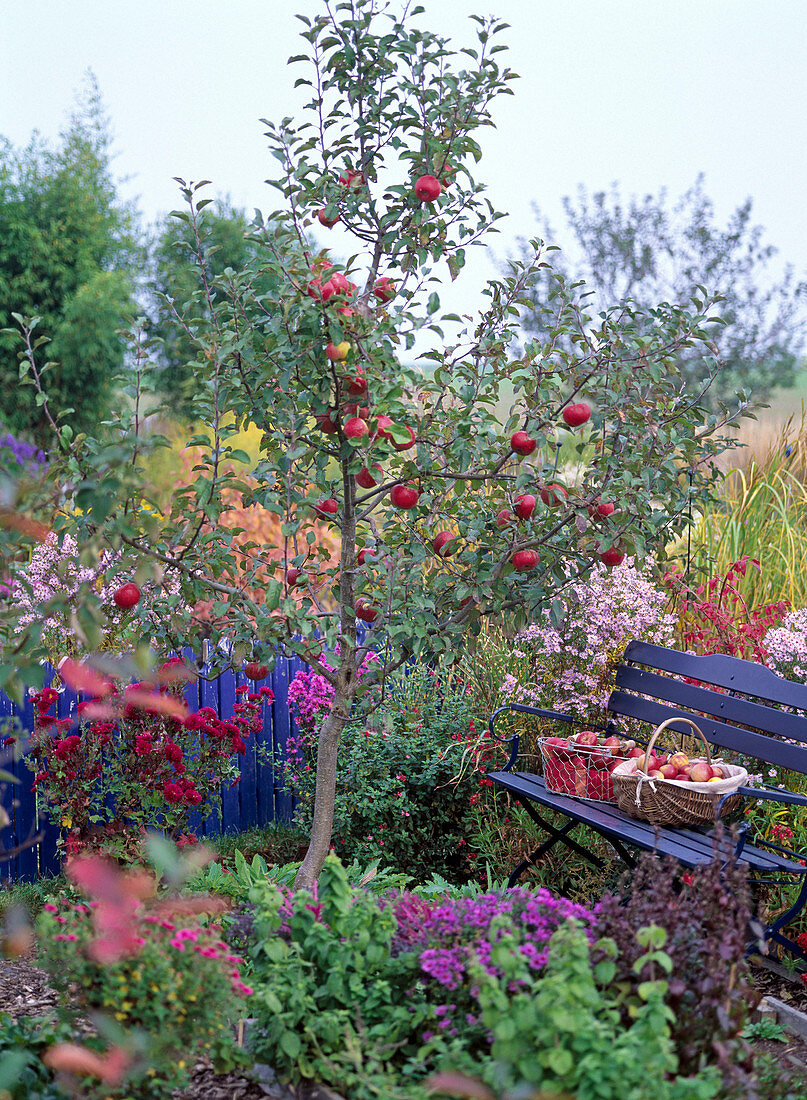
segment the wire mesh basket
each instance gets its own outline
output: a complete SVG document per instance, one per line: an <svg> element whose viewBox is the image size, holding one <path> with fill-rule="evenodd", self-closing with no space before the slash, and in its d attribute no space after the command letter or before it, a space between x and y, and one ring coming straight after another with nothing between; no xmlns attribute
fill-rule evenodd
<svg viewBox="0 0 807 1100"><path fill-rule="evenodd" d="M545 784L548 791L593 801L612 802L616 801L611 773L617 765L628 759L628 750L617 737L605 739L611 744L603 744L592 731L584 731L575 738L545 737L539 739Z"/></svg>

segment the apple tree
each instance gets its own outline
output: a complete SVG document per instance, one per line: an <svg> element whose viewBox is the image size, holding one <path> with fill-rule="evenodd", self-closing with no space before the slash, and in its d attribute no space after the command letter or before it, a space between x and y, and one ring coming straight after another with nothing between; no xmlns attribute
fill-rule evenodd
<svg viewBox="0 0 807 1100"><path fill-rule="evenodd" d="M88 555L110 549L120 554L113 568L145 589L174 582L142 618L142 637L172 648L199 640L189 607L212 596L212 625L229 646L216 659L271 664L277 654L301 654L334 688L333 703L319 730L313 832L297 883L314 881L330 846L339 737L355 708L370 705L378 681L414 653L449 662L486 616L508 613L527 620L597 561L644 554L684 524L691 497L709 494L723 423L685 390L677 362L679 349L699 345L718 371L709 297L702 291L690 303L643 310L624 305L587 317L562 275L553 275L542 245L487 287L488 307L469 328L440 310L440 280L461 274L466 252L498 219L475 176L480 128L490 124L493 100L509 91L513 74L502 65L501 22L475 17L475 44L458 52L427 26L418 7L397 14L374 0L346 0L303 24L300 84L312 90L301 120L266 124L283 206L252 226L262 263L213 276L200 264L200 298L209 304L203 326L184 317L185 336L196 339L194 416L206 426L192 441L201 451L193 483L177 489L170 516L150 507L140 468L147 439L140 396L149 376L149 348L136 340L128 406L100 439L75 436L69 424L53 423L67 502L55 525L77 534ZM224 491L272 510L283 520L277 546L239 546L217 524ZM513 351L520 310L539 273L548 272L553 326L516 356ZM262 429L262 459L247 472L232 437L248 422ZM92 648L104 628L104 612L89 595L79 627ZM183 183L186 230L197 233L204 187ZM42 390L35 343L23 324L22 370L27 381ZM339 535L339 560L333 563L318 545L315 523L325 522ZM260 567L266 577L261 597L249 597L249 573ZM370 649L381 658L361 680L356 674Z"/></svg>

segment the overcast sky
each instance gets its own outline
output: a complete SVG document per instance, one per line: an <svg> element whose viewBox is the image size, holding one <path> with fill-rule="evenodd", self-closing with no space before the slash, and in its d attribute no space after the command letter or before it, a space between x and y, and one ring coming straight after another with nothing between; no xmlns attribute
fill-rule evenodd
<svg viewBox="0 0 807 1100"><path fill-rule="evenodd" d="M493 110L498 129L483 134L485 157L477 172L496 207L510 214L493 244L502 256L515 237L535 232L530 203L536 199L561 229L560 198L583 183L593 190L619 180L625 192L683 192L701 171L722 220L749 194L754 200L755 220L801 275L807 268L807 139L807 2L797 0L495 0L495 13L508 22L509 65L522 77ZM295 11L312 15L322 6L311 0L0 0L0 134L23 145L36 127L46 136L56 136L88 66L95 72L112 122L124 195L136 198L147 220L180 204L172 177L207 178L239 205L267 210L277 203L263 181L272 171L259 118L295 114L301 102L285 59L302 48ZM430 27L465 45L473 40L469 13L488 14L493 0L477 5L461 0L423 0ZM447 304L475 306L491 262L481 251Z"/></svg>

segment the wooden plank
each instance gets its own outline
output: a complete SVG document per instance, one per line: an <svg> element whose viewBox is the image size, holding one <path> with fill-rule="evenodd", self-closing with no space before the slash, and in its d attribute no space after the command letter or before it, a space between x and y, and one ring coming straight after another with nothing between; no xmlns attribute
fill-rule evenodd
<svg viewBox="0 0 807 1100"><path fill-rule="evenodd" d="M238 828L243 831L258 825L257 784L257 737L255 733L249 733L243 737L246 745L246 753L239 758L241 779L238 787L240 814ZM236 686L247 686L253 692L254 686L243 672L237 672L236 677ZM261 710L265 710L265 705L261 702ZM243 694L237 697L244 701Z"/></svg>
<svg viewBox="0 0 807 1100"><path fill-rule="evenodd" d="M288 685L297 669L306 667L298 658L288 659L280 657L277 662L273 679L273 688L275 692L274 715L274 741L273 745L274 763L274 793L276 821L287 823L291 821L293 810L292 796L286 782L286 769L288 753L287 743L290 732L290 719L288 703Z"/></svg>
<svg viewBox="0 0 807 1100"><path fill-rule="evenodd" d="M276 702L263 705L263 719L261 729L255 736L257 760L256 773L256 792L257 824L263 826L274 822L276 815L274 749L275 723L275 710ZM277 666L270 673L268 684L277 696Z"/></svg>
<svg viewBox="0 0 807 1100"><path fill-rule="evenodd" d="M612 712L651 723L655 726L677 714L691 719L697 724L710 743L784 768L803 773L807 770L804 750L801 746L784 743L773 737L745 730L692 713L615 690L609 698L608 707ZM688 727L682 727L685 733L690 734Z"/></svg>
<svg viewBox="0 0 807 1100"><path fill-rule="evenodd" d="M204 663L201 668L198 684L199 694L199 708L210 707L218 714L219 710L219 695L217 678L209 679L210 663ZM219 828L216 816L212 811L212 806L208 803L202 809L196 810L189 820L189 829L199 837L207 836L214 837L218 835Z"/></svg>
<svg viewBox="0 0 807 1100"><path fill-rule="evenodd" d="M221 833L236 833L240 827L240 809L239 784L226 783L222 784L222 810ZM222 720L228 720L232 718L234 713L233 708L236 700L235 689L236 683L234 670L228 667L218 676L219 706L219 715ZM216 823L216 815L212 815L208 824ZM236 763L240 763L240 757L236 757Z"/></svg>
<svg viewBox="0 0 807 1100"><path fill-rule="evenodd" d="M688 710L709 714L723 721L750 726L757 730L807 743L807 716L778 710L750 700L696 686L668 676L660 675L638 667L622 666L616 672L616 685L626 690L674 703ZM805 749L805 766L802 770L807 770L807 749Z"/></svg>
<svg viewBox="0 0 807 1100"><path fill-rule="evenodd" d="M30 784L32 780L27 769L22 765L28 781L28 791L23 790L22 783L10 782L2 786L2 804L9 818L9 825L0 831L1 853L13 850L19 842L18 830L20 826L18 807L27 794L31 799ZM16 778L20 778L17 765L22 763L14 761L15 747L20 750L25 743L27 731L17 731L10 722L13 716L13 710L10 698L0 692L0 737L18 735L20 739L19 744L0 748L0 767ZM0 884L15 881L17 876L17 856L0 861Z"/></svg>
<svg viewBox="0 0 807 1100"><path fill-rule="evenodd" d="M629 661L770 701L807 711L807 685L797 683L779 676L760 663L720 654L708 655L694 655L645 642L633 641L626 648L624 660Z"/></svg>
<svg viewBox="0 0 807 1100"><path fill-rule="evenodd" d="M17 842L25 845L44 828L45 834L43 843L24 847L16 858L14 872L16 881L35 881L43 869L42 862L44 844L45 870L58 870L55 842L59 831L38 812L36 792L32 789L33 777L21 758L13 763L12 772L20 782L14 787L16 802L14 818ZM34 729L34 705L26 689L23 706L12 704L12 713L18 718L25 733L30 736ZM52 679L52 670L48 667L45 679L46 686Z"/></svg>

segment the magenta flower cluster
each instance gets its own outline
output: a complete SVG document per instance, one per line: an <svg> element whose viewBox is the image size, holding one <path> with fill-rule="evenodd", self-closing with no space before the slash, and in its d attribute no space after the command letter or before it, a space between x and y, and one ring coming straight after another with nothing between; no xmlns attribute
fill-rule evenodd
<svg viewBox="0 0 807 1100"><path fill-rule="evenodd" d="M594 913L564 897L555 897L546 889L530 890L524 887L515 887L502 893L489 893L473 897L446 898L430 901L409 893L387 896L380 904L392 906L397 924L392 943L393 955L416 951L435 1019L422 1037L425 1043L438 1034L451 1036L479 1023L478 987L474 983L474 973L482 970L494 978L503 979L503 974L493 961L494 946L505 936L512 937L530 969L539 970L547 964L550 938L561 924L571 918L581 921L593 941ZM486 1035L480 1025L478 1041L487 1042Z"/></svg>
<svg viewBox="0 0 807 1100"><path fill-rule="evenodd" d="M330 709L335 689L321 674L308 670L300 670L293 676L288 689L288 702L296 720L306 734L313 734ZM358 679L362 679L371 665L379 659L374 652L369 652L358 670ZM332 668L327 662L323 662L326 668Z"/></svg>

